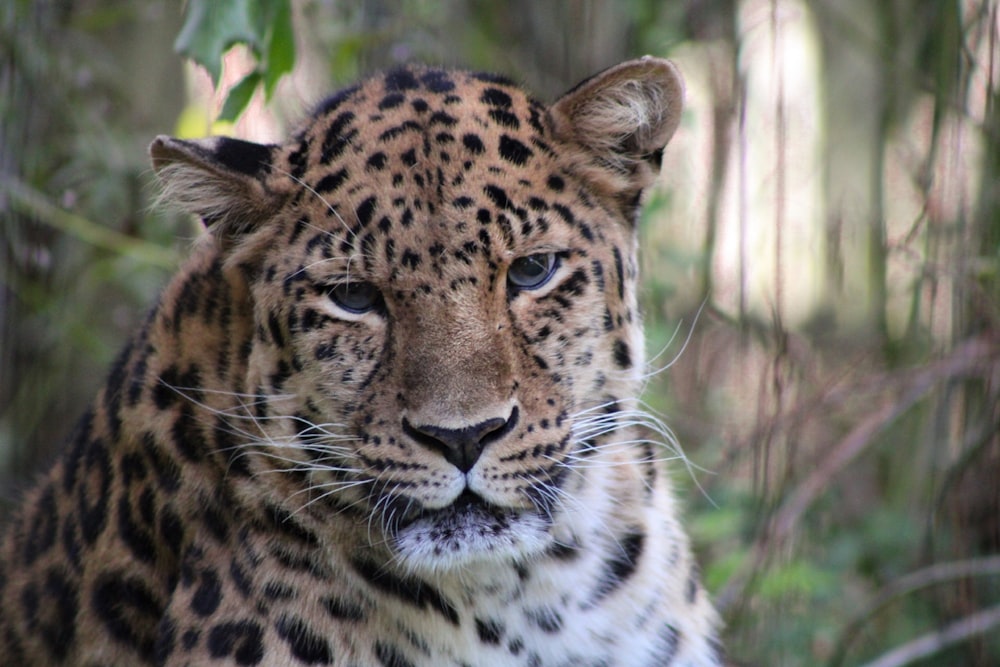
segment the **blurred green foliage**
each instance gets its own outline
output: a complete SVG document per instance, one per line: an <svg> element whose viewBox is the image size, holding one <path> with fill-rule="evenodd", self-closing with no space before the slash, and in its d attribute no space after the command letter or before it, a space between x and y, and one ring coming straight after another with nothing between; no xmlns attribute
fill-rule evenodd
<svg viewBox="0 0 1000 667"><path fill-rule="evenodd" d="M233 121L244 111L257 87L262 86L267 100L271 99L278 81L291 70L295 60L295 45L289 0L235 0L224 2L209 0L189 0L185 7L186 19L174 45L177 52L204 67L210 74L213 84L218 85L221 77L223 56L235 44L247 45L258 62L256 67L230 88L218 120Z"/></svg>
<svg viewBox="0 0 1000 667"><path fill-rule="evenodd" d="M704 193L695 197L669 184L652 194L641 223L645 309L652 364L646 399L674 428L691 464L675 476L705 573L728 625L725 640L735 661L762 666L881 664L988 666L1000 663L996 613L1000 599L1000 109L997 1L711 0L705 2L416 0L187 2L185 12L169 1L40 3L13 0L0 9L0 209L3 213L0 361L0 498L6 499L50 456L100 382L103 368L139 319L198 227L154 208L145 148L152 137L173 127L191 89L172 44L221 79L220 56L234 43L247 44L256 61L222 112L236 116L261 83L284 118L304 102L283 94L279 78L293 66L312 71L315 96L376 68L411 59L509 72L549 98L601 67L644 52L683 59L693 89L679 139L666 153L666 178L700 167L709 171ZM747 306L743 282L726 283L725 274L748 275L769 261L749 251L738 267L718 267L728 233L720 222L735 204L748 224L779 227L780 220L760 219L727 190L747 167L746 145L775 120L773 154L794 148L784 131L800 90L778 90L767 118L752 117L754 31L790 18L808 26L818 49L821 152L817 169L823 288L807 318L792 324L774 281L769 310ZM891 226L901 180L914 201L912 222L902 231ZM789 283L805 273L801 257L777 254ZM951 178L965 177L961 206L947 206ZM705 155L684 156L685 140L705 133ZM902 324L894 327L888 315L900 298L908 304ZM784 179L796 166L775 169L776 193Z"/></svg>

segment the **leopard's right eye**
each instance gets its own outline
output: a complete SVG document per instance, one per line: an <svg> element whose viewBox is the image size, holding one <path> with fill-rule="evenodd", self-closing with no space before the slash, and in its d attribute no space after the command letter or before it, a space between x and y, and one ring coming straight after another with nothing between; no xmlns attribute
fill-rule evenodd
<svg viewBox="0 0 1000 667"><path fill-rule="evenodd" d="M350 313L361 314L375 309L381 303L381 293L372 283L364 281L349 281L337 284L327 289L327 295L337 306Z"/></svg>

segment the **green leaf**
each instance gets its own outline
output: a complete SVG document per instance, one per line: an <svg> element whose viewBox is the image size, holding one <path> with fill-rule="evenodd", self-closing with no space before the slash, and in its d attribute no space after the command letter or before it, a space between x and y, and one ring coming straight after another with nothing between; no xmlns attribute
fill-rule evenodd
<svg viewBox="0 0 1000 667"><path fill-rule="evenodd" d="M186 19L174 45L175 51L182 55L195 61L209 72L214 85L218 85L221 74L222 60L224 53L236 43L245 43L254 48L259 48L255 27L250 16L252 0L189 0Z"/></svg>
<svg viewBox="0 0 1000 667"><path fill-rule="evenodd" d="M230 89L219 120L234 121L247 105L258 84L263 83L266 98L270 99L280 78L292 69L296 57L290 0L190 0L184 25L175 43L175 48L180 54L193 60L209 72L214 86L218 87L221 74L223 55L236 43L246 44L259 61L255 71Z"/></svg>
<svg viewBox="0 0 1000 667"><path fill-rule="evenodd" d="M290 6L288 2L278 2L270 23L270 31L265 33L265 46L264 88L266 99L270 98L278 81L282 75L292 70L296 56Z"/></svg>
<svg viewBox="0 0 1000 667"><path fill-rule="evenodd" d="M246 76L230 89L218 120L234 122L239 116L249 103L257 87L262 82L262 74L256 70Z"/></svg>

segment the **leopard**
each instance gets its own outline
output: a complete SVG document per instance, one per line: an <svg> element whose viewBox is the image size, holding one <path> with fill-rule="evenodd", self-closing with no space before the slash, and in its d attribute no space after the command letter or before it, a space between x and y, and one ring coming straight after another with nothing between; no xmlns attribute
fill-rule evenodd
<svg viewBox="0 0 1000 667"><path fill-rule="evenodd" d="M673 61L649 56L615 64L545 104L505 75L405 63L368 76L321 101L280 143L258 143L224 135L201 139L156 138L149 150L163 202L201 220L203 231L110 372L50 468L27 485L4 527L0 554L0 663L6 665L138 666L547 667L713 666L724 662L718 620L685 531L668 461L681 456L664 422L640 399L648 370L639 301L639 216L682 115L685 82Z"/></svg>

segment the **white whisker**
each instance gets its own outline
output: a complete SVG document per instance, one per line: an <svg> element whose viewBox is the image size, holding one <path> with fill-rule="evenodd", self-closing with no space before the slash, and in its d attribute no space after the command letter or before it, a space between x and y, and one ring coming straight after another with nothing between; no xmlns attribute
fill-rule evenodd
<svg viewBox="0 0 1000 667"><path fill-rule="evenodd" d="M707 297L700 305L689 328L686 336L680 348L674 356L663 366L649 370L640 376L640 380L644 382L643 389L645 389L645 385L649 380L672 367L680 358L683 355L691 341L695 330L708 301ZM667 351L674 341L683 325L683 319L678 324L670 338L661 350L646 363L647 368L651 368L654 362Z"/></svg>
<svg viewBox="0 0 1000 667"><path fill-rule="evenodd" d="M285 170L281 169L276 166L271 166L275 171L284 175L303 187L307 191L313 195L325 205L330 213L334 215L341 224L346 232L352 233L350 228L333 205L313 188L300 178ZM318 228L317 231L325 231Z"/></svg>

